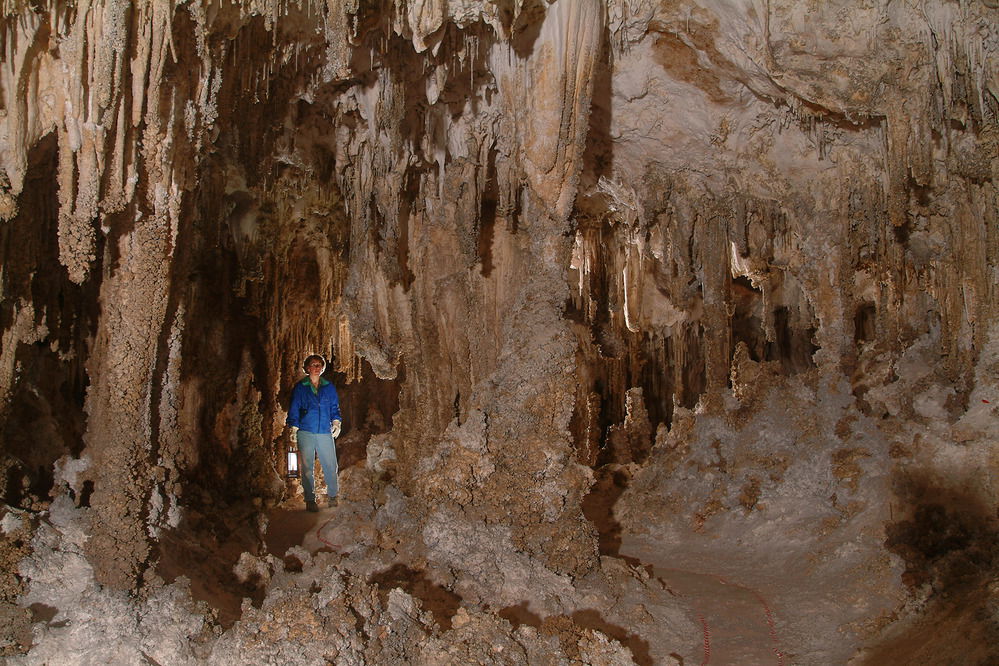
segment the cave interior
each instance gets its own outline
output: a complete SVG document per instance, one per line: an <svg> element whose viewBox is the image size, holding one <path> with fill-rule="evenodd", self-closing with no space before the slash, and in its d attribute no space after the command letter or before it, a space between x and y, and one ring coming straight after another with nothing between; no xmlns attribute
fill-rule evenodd
<svg viewBox="0 0 999 666"><path fill-rule="evenodd" d="M999 5L993 0L137 0L5 0L0 21L0 655L10 663L823 664L998 664L999 650ZM343 407L338 504L311 515L288 468L290 394L307 354L323 354Z"/></svg>

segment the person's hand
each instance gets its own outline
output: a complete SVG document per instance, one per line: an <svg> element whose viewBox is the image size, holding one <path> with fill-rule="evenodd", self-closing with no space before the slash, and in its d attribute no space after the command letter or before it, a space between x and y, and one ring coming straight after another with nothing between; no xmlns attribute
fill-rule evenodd
<svg viewBox="0 0 999 666"><path fill-rule="evenodd" d="M297 433L299 428L295 426L291 426L290 433L290 441L293 443L297 443Z"/></svg>
<svg viewBox="0 0 999 666"><path fill-rule="evenodd" d="M337 438L340 434L341 430L341 420L333 420L332 423L331 432L333 439Z"/></svg>

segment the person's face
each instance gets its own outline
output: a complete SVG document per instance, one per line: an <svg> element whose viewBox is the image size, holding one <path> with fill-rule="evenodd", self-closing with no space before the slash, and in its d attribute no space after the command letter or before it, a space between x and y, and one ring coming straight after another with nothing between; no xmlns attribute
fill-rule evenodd
<svg viewBox="0 0 999 666"><path fill-rule="evenodd" d="M308 363L306 367L308 373L310 377L315 378L319 377L322 373L324 366L323 362L315 359Z"/></svg>

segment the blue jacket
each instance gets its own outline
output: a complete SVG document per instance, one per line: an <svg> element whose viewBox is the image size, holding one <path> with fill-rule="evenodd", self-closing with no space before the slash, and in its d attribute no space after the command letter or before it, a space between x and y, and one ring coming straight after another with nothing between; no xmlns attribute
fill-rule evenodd
<svg viewBox="0 0 999 666"><path fill-rule="evenodd" d="M333 420L341 420L338 396L335 388L332 383L321 377L318 393L314 393L309 377L305 377L302 381L296 384L293 390L289 411L286 422L290 426L294 426L306 432L327 434L331 432L331 424Z"/></svg>

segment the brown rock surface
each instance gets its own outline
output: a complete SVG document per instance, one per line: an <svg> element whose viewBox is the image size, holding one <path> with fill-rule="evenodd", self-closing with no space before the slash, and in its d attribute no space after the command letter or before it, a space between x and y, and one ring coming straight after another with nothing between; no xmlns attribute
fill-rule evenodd
<svg viewBox="0 0 999 666"><path fill-rule="evenodd" d="M0 13L0 558L6 572L0 587L1 652L15 663L236 663L695 663L726 654L746 631L748 663L884 663L888 653L919 662L946 643L945 662L989 663L999 642L996 547L999 462L999 218L999 12L992 1L794 0L333 0L11 2ZM324 353L343 402L341 504L312 525L282 518L300 507L299 485L285 479L285 411L306 354Z"/></svg>

